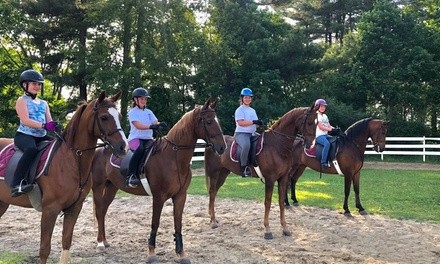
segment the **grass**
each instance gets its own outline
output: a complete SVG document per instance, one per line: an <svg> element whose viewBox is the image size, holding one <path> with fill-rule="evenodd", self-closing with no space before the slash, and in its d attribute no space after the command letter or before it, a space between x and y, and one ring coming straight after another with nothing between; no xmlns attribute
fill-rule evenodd
<svg viewBox="0 0 440 264"><path fill-rule="evenodd" d="M440 224L440 173L436 171L385 170L375 169L363 169L361 173L360 193L361 203L368 213L384 215L397 219L408 219L431 222ZM301 205L333 209L342 211L344 195L344 181L343 177L336 175L324 174L320 180L318 172L307 169L297 183L297 197ZM257 179L244 178L231 174L218 193L218 197L264 201L264 185ZM205 177L193 177L188 194L208 196L205 185ZM357 212L354 202L354 192L352 187L349 199L349 207L352 214ZM277 186L274 190L273 203L278 201Z"/></svg>

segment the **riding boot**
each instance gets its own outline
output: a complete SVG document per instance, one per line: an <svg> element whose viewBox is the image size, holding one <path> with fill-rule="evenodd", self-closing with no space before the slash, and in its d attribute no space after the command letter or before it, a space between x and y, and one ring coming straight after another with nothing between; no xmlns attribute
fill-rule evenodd
<svg viewBox="0 0 440 264"><path fill-rule="evenodd" d="M140 184L140 180L138 178L135 174L130 174L126 179L126 187L135 188Z"/></svg>
<svg viewBox="0 0 440 264"><path fill-rule="evenodd" d="M242 177L250 177L251 175L251 171L249 167L247 166L241 166Z"/></svg>

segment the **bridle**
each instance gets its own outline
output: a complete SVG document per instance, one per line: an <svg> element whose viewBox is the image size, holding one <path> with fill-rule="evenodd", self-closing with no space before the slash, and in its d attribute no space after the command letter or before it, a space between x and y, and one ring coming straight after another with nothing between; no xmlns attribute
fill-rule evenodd
<svg viewBox="0 0 440 264"><path fill-rule="evenodd" d="M104 106L98 106L96 101L95 104L93 108L94 118L94 125L97 124L100 133L101 134L97 137L103 141L103 144L98 144L97 147L106 146L110 146L112 149L112 147L107 138L120 131L122 131L122 128L120 127L115 129L115 130L108 133L105 132L99 120L99 118L97 112L100 108L109 108L112 106L108 106L102 105Z"/></svg>
<svg viewBox="0 0 440 264"><path fill-rule="evenodd" d="M166 141L170 143L175 151L183 149L202 148L209 148L213 146L210 139L219 135L223 134L222 130L216 134L210 134L207 127L206 119L203 114L213 112L217 112L213 109L210 108L203 110L200 111L200 121L203 125L204 133L205 131L205 136L204 141L207 143L197 143L194 145L188 146L182 145L178 145L175 143L171 141L166 137L164 137ZM195 111L196 109L192 110Z"/></svg>

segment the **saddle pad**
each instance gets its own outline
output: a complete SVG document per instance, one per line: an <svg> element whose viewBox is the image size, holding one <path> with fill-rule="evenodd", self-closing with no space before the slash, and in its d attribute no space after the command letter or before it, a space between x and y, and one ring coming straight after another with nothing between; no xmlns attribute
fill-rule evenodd
<svg viewBox="0 0 440 264"><path fill-rule="evenodd" d="M235 140L234 140L231 145L230 152L230 159L234 162L238 162L239 159L238 154L238 145ZM258 137L256 144L256 156L258 156L261 152L263 148L264 137L264 133ZM251 144L253 144L252 142Z"/></svg>
<svg viewBox="0 0 440 264"><path fill-rule="evenodd" d="M4 180L4 178L6 175L6 170L8 163L16 152L15 145L11 143L1 150L0 155L0 180ZM55 144L53 143L57 142L55 140L51 142L50 143L49 147L45 148L44 152L42 153L41 157L38 162L37 170L35 179L38 179L42 174L49 161L48 158L52 152L54 148Z"/></svg>
<svg viewBox="0 0 440 264"><path fill-rule="evenodd" d="M309 157L314 157L315 159L316 155L316 147L315 145L310 148L309 149L305 148L304 149L304 153Z"/></svg>

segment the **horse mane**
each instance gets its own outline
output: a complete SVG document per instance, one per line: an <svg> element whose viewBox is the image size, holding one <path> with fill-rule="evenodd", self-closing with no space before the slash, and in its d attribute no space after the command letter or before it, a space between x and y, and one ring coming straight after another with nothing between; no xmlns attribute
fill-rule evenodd
<svg viewBox="0 0 440 264"><path fill-rule="evenodd" d="M64 131L63 136L68 143L70 144L74 141L74 136L79 125L81 118L82 115L87 106L87 104L84 100L78 107L66 127Z"/></svg>
<svg viewBox="0 0 440 264"><path fill-rule="evenodd" d="M299 110L305 110L309 108L310 107L300 107L292 109L286 113L281 117L273 124L270 127L270 129L274 130L275 129L289 124L289 123L292 119L296 119L295 116L296 115L298 114Z"/></svg>
<svg viewBox="0 0 440 264"><path fill-rule="evenodd" d="M353 139L360 134L366 131L369 123L373 118L372 117L368 117L360 120L356 122L346 129L348 130L344 131L348 138L352 140Z"/></svg>
<svg viewBox="0 0 440 264"><path fill-rule="evenodd" d="M194 117L202 110L200 110L202 106L197 106L192 110L185 113L169 131L166 136L166 138L173 142L177 140L175 139L179 139L184 138L188 136L188 133L192 133L192 131L188 131L187 129L182 129L188 127L193 127L195 122ZM168 146L168 144L158 144L157 146L157 150L161 150L164 147ZM159 142L160 142L162 138L158 138Z"/></svg>

